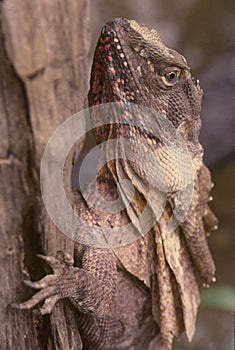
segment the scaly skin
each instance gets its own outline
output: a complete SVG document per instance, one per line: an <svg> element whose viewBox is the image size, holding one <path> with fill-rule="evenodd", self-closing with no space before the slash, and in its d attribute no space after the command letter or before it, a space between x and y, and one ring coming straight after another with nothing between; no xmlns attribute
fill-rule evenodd
<svg viewBox="0 0 235 350"><path fill-rule="evenodd" d="M193 336L198 305L200 301L195 273L196 268L204 285L208 285L214 280L215 268L208 246L206 236L216 225L217 221L207 205L210 198L211 182L210 175L202 160L202 148L198 140L202 91L192 77L185 58L175 51L167 48L162 42L157 32L135 22L122 18L117 18L107 24L102 30L94 56L88 99L90 106L116 101L121 107L129 102L147 107L164 116L182 137L189 152L195 173L191 203L184 218L170 235L167 229L167 224L175 207L185 208L184 197L179 197L179 189L181 172L177 170L176 161L162 141L154 133L149 134L150 117L143 112L139 117L139 127L129 125L132 109L123 109L122 120L126 120L126 124L120 124L119 114L115 114L115 124L106 125L95 128L94 133L97 143L102 143L107 140L120 139L119 147L124 149L123 138L143 145L161 164L168 187L167 200L162 216L143 237L135 223L131 225L127 234L139 234L139 238L124 246L105 248L82 247L79 251L82 256L82 267L73 267L73 259L60 253L57 257L42 257L51 265L54 273L37 282L26 282L29 286L41 290L29 300L15 306L21 309L30 309L42 300L46 300L40 310L42 314L50 313L58 299L68 297L81 314L78 321L78 326L82 337L84 349L161 349L158 339L160 331L162 347L170 349L174 335L178 336L185 330L190 341ZM149 186L143 170L137 163L118 158L110 161L99 170L97 179L88 186L86 201L79 189L75 194L74 205L76 213L88 224L91 234L94 226L107 227L124 227L129 223L133 223L149 202L148 213L149 217L156 217L157 205L163 201L161 191L153 188L154 194L149 201ZM107 205L118 198L117 184L124 178L131 180L135 190L131 205L116 213L111 213L92 208L87 203L93 203L99 208L99 199L95 194L96 184ZM154 177L154 169L140 149L136 155ZM93 111L92 122L102 121L102 113ZM124 202L129 199L130 194L121 187L121 197ZM105 146L101 149L108 159L110 149ZM101 111L107 111L105 105Z"/></svg>

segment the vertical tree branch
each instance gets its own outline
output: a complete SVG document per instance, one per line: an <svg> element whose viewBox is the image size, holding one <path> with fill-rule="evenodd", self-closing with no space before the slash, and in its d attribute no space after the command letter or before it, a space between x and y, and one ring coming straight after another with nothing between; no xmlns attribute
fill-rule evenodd
<svg viewBox="0 0 235 350"><path fill-rule="evenodd" d="M61 349L80 348L80 339L76 324L74 308L65 302L60 302L50 318L41 318L34 316L29 312L16 311L6 306L10 303L27 299L29 291L21 283L29 271L35 279L43 273L41 264L35 257L35 253L55 254L58 249L73 254L73 242L63 235L54 225L46 213L41 198L39 184L39 171L41 158L48 139L58 125L68 117L84 108L88 77L87 60L90 42L88 4L86 0L57 0L53 1L39 0L21 0L17 1L5 0L0 5L1 16L0 37L0 125L2 137L0 143L0 170L1 176L0 189L1 239L0 255L1 263L1 306L1 341L4 349L38 349L42 348ZM66 168L70 170L74 155L71 155ZM81 141L77 148L83 147Z"/></svg>

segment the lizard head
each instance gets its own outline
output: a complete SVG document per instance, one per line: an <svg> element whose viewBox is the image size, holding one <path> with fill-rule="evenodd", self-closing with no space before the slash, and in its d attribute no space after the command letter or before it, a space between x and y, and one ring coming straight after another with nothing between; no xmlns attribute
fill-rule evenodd
<svg viewBox="0 0 235 350"><path fill-rule="evenodd" d="M89 95L90 102L96 104L121 100L125 102L132 102L140 104L153 109L164 115L177 127L186 120L191 119L198 119L200 113L202 92L200 88L199 83L192 78L189 67L184 57L174 50L167 48L163 43L157 31L138 24L136 21L123 18L116 18L104 26L96 49L96 59L93 64L93 71L91 77L91 89Z"/></svg>

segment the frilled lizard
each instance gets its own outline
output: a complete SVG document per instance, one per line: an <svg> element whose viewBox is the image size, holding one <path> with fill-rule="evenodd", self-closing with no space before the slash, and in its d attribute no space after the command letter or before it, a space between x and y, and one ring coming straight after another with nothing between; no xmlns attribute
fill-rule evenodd
<svg viewBox="0 0 235 350"><path fill-rule="evenodd" d="M203 152L198 140L202 91L198 82L193 79L186 61L182 55L164 45L156 30L145 27L132 20L118 18L104 25L95 52L90 83L89 106L99 106L92 113L93 124L102 119L102 114L113 113L115 122L94 127L96 142L102 145L105 141L120 140L116 147L123 150L122 157L108 157L109 152L116 152L115 143L105 144L102 149L104 156L109 160L99 170L96 179L88 186L86 200L81 191L76 190L74 210L87 224L88 231L94 232L94 227L107 228L111 231L118 226L123 232L121 244L108 244L105 248L98 241L90 247L77 243L78 267L74 266L73 258L59 252L57 257L41 256L52 268L54 273L37 282L26 282L31 288L42 289L29 300L15 306L21 309L29 309L45 299L40 310L41 314L50 313L58 299L67 297L79 311L78 326L82 338L84 349L150 349L171 348L173 339L185 331L190 341L194 333L196 314L200 300L195 272L206 286L215 280L215 267L207 243L207 235L216 226L217 221L207 204L210 199L211 181L209 172L202 160ZM185 182L186 197L179 195L186 163L180 165L168 148L175 142L172 132L166 130L169 125L181 136L190 158L194 176ZM160 215L155 214L163 198L163 191L153 187L153 194L149 196L150 187L146 178L147 168L153 178L163 175L167 190L163 209ZM138 218L148 205L147 219L157 218L145 233L138 226ZM109 212L109 204L119 199L126 205L119 212ZM123 156L127 154L124 140L128 140L135 153L136 161ZM131 200L127 187L118 184L124 179L130 180L134 189ZM106 204L106 210L99 210L96 187ZM177 223L171 233L166 226L174 215ZM157 131L165 134L164 138L152 130L159 122L160 115L163 122ZM160 164L157 170L153 167L154 159ZM112 106L99 105L115 102ZM163 144L171 137L170 144ZM130 234L130 242L124 238ZM158 341L160 332L161 346ZM177 206L178 213L173 214ZM144 152L137 145L143 146ZM138 110L134 106L142 106Z"/></svg>

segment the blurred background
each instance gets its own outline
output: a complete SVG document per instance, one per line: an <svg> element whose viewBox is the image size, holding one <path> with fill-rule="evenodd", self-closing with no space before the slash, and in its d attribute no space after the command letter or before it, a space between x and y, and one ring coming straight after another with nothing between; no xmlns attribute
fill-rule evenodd
<svg viewBox="0 0 235 350"><path fill-rule="evenodd" d="M219 219L219 229L213 232L209 240L210 245L217 267L217 283L210 288L201 290L202 300L197 323L197 330L191 345L183 338L174 344L174 350L232 350L234 346L233 334L234 324L233 314L235 298L235 261L234 257L235 253L234 231L235 223L235 191L234 187L235 177L235 67L235 0L220 1L198 0L130 0L126 1L102 0L90 0L91 16L92 40L91 61L101 27L109 20L115 17L127 17L157 29L166 45L179 51L186 57L194 76L200 79L200 84L204 91L202 118L201 142L205 150L205 161L212 173L214 183L212 207Z"/></svg>

